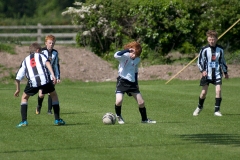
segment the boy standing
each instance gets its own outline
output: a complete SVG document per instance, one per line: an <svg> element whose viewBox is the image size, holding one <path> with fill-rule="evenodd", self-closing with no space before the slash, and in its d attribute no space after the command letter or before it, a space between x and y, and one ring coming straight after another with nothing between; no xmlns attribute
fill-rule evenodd
<svg viewBox="0 0 240 160"><path fill-rule="evenodd" d="M57 125L64 125L65 123L60 117L60 110L58 96L56 92L53 84L54 83L56 83L56 79L53 72L51 65L47 57L42 54L41 53L41 46L37 43L32 43L29 48L30 52L30 55L25 58L22 63L16 75L16 81L15 79L16 87L16 91L14 94L14 96L18 97L20 92L20 82L23 78L25 75L28 80L28 82L22 95L21 102L21 112L22 120L17 126L17 127L28 126L27 115L28 101L29 97L35 95L41 89L43 94L49 93L51 97L53 102L52 104L53 106L55 119L54 124ZM47 70L48 69L51 74L53 79L53 83L50 78L50 76Z"/></svg>
<svg viewBox="0 0 240 160"><path fill-rule="evenodd" d="M226 79L230 78L229 77L227 71L227 66L225 61L223 48L217 44L218 37L217 32L213 30L209 30L206 34L208 43L208 45L202 48L199 54L198 60L197 64L201 73L202 73L202 77L200 82L200 86L202 86L202 90L199 97L199 101L198 106L194 112L193 111L193 116L198 116L201 111L202 111L203 107L204 101L206 97L209 85L209 83L211 83L216 86L215 87L216 96L215 97L215 108L214 115L217 116L222 116L221 112L220 111L220 106L222 99L221 94L222 76L222 72L223 70Z"/></svg>
<svg viewBox="0 0 240 160"><path fill-rule="evenodd" d="M58 51L54 49L53 50L56 40L55 36L51 35L47 35L45 38L45 45L47 45L43 48L42 49L42 54L44 54L49 60L51 64L55 75L57 80L57 83L60 83L60 69L59 62ZM44 98L44 95L40 89L39 91L38 100L38 104L36 108L36 114L40 114L41 109ZM52 113L52 100L49 94L48 95L48 112L47 112L50 116Z"/></svg>
<svg viewBox="0 0 240 160"><path fill-rule="evenodd" d="M147 118L147 115L145 106L144 101L141 94L140 93L138 85L138 65L140 62L140 55L142 51L141 45L137 42L134 41L129 43L124 46L124 50L116 52L114 56L119 62L118 73L119 75L117 79L116 88L116 95L115 110L117 119L119 124L123 124L125 123L123 119L121 114L121 110L123 99L124 93L126 92L129 96L133 96L134 98L137 102L139 107L139 111L141 115L142 121L140 122L145 123L156 123L156 121L151 120Z"/></svg>

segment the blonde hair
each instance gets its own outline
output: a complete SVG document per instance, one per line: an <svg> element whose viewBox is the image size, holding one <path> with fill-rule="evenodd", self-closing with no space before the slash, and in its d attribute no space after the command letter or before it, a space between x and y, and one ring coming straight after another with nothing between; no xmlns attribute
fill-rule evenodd
<svg viewBox="0 0 240 160"><path fill-rule="evenodd" d="M55 36L51 35L47 35L45 38L45 42L47 42L47 40L52 40L54 43L56 40Z"/></svg>
<svg viewBox="0 0 240 160"><path fill-rule="evenodd" d="M125 45L124 44L124 49L128 49L132 48L135 49L135 55L139 57L140 56L142 51L142 47L141 47L140 43L139 43L135 41L129 43Z"/></svg>
<svg viewBox="0 0 240 160"><path fill-rule="evenodd" d="M206 32L206 36L209 37L213 37L218 38L218 33L217 32L213 30L210 30Z"/></svg>

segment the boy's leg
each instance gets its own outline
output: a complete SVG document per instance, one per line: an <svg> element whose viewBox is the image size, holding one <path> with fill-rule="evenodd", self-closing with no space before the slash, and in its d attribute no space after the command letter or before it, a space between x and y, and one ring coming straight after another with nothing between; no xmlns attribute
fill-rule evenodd
<svg viewBox="0 0 240 160"><path fill-rule="evenodd" d="M197 108L195 110L194 109L193 116L198 116L202 110L203 108L204 101L205 101L208 89L208 85L204 85L206 86L202 86L202 90L199 97L199 100Z"/></svg>
<svg viewBox="0 0 240 160"><path fill-rule="evenodd" d="M50 95L48 95L48 114L52 114L52 99Z"/></svg>
<svg viewBox="0 0 240 160"><path fill-rule="evenodd" d="M119 124L124 124L124 121L121 114L122 103L123 99L123 94L121 93L116 93L116 98L115 107L115 111L117 118Z"/></svg>
<svg viewBox="0 0 240 160"><path fill-rule="evenodd" d="M137 102L139 107L139 111L141 115L142 121L142 123L155 123L157 122L149 119L148 120L145 104L141 94L139 93L131 93L134 98Z"/></svg>
<svg viewBox="0 0 240 160"><path fill-rule="evenodd" d="M123 94L121 93L116 93L116 98L115 107L115 111L117 116L121 116L121 109L123 98Z"/></svg>
<svg viewBox="0 0 240 160"><path fill-rule="evenodd" d="M42 90L39 90L38 99L38 104L36 108L36 114L40 114L42 105L44 98L44 94L42 94Z"/></svg>
<svg viewBox="0 0 240 160"><path fill-rule="evenodd" d="M139 111L141 115L142 119L142 121L148 120L147 119L147 115L145 106L144 101L140 93L131 93L136 101L137 101L139 107Z"/></svg>
<svg viewBox="0 0 240 160"><path fill-rule="evenodd" d="M222 99L221 96L221 85L216 85L216 89L215 87L216 91L215 106L215 111L214 115L217 116L222 116L222 114L220 112L220 107Z"/></svg>
<svg viewBox="0 0 240 160"><path fill-rule="evenodd" d="M55 120L54 124L55 122L55 125L64 125L65 123L60 117L60 109L58 97L56 91L54 90L53 92L49 93L52 99L52 103L54 114Z"/></svg>
<svg viewBox="0 0 240 160"><path fill-rule="evenodd" d="M24 91L22 96L21 103L21 108L20 108L22 120L17 126L18 127L26 126L28 125L27 118L28 101L29 97Z"/></svg>

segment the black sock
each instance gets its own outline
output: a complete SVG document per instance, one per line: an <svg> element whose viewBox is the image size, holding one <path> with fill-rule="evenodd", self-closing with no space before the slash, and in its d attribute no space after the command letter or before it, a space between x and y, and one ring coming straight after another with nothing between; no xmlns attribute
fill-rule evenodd
<svg viewBox="0 0 240 160"><path fill-rule="evenodd" d="M223 98L215 98L215 112L221 111L220 110L220 106L222 99Z"/></svg>
<svg viewBox="0 0 240 160"><path fill-rule="evenodd" d="M143 121L147 120L147 116L146 109L144 106L143 108L139 108L139 111L141 115L142 119L142 121Z"/></svg>
<svg viewBox="0 0 240 160"><path fill-rule="evenodd" d="M116 103L115 105L115 112L117 116L120 116L121 114L121 106L116 106Z"/></svg>
<svg viewBox="0 0 240 160"><path fill-rule="evenodd" d="M41 99L38 95L38 107L42 108L40 107L42 107L42 102L43 104L44 97L42 98Z"/></svg>
<svg viewBox="0 0 240 160"><path fill-rule="evenodd" d="M48 95L48 111L51 111L52 109L52 99L50 95Z"/></svg>
<svg viewBox="0 0 240 160"><path fill-rule="evenodd" d="M202 100L199 96L199 101L198 108L201 109L203 108L203 103L204 105L205 98L203 99Z"/></svg>
<svg viewBox="0 0 240 160"><path fill-rule="evenodd" d="M28 105L26 104L21 104L21 111L22 121L26 121L27 119L27 111Z"/></svg>
<svg viewBox="0 0 240 160"><path fill-rule="evenodd" d="M61 119L60 118L60 109L59 104L54 104L53 106L52 104L54 113L55 120Z"/></svg>

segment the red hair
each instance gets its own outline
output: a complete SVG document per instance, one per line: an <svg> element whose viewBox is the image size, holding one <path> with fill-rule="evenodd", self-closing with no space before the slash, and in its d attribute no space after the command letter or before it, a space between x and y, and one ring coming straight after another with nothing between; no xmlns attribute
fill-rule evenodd
<svg viewBox="0 0 240 160"><path fill-rule="evenodd" d="M45 38L45 42L47 42L47 40L52 40L54 43L56 40L55 36L51 35L47 35Z"/></svg>
<svg viewBox="0 0 240 160"><path fill-rule="evenodd" d="M142 47L141 47L140 43L139 43L135 41L129 43L125 45L124 44L124 49L128 49L132 48L135 49L135 55L139 57L140 56L142 51Z"/></svg>

